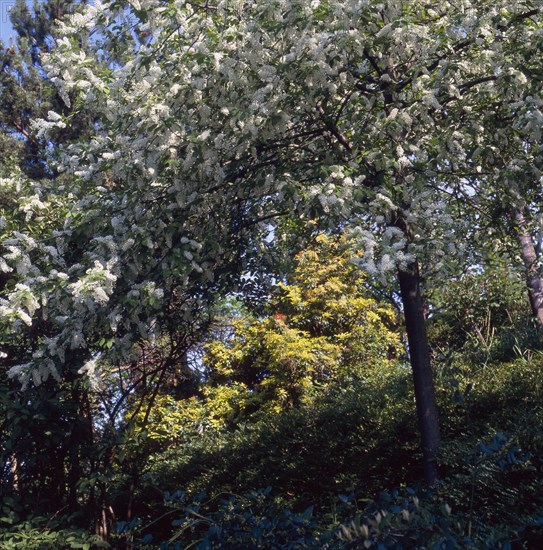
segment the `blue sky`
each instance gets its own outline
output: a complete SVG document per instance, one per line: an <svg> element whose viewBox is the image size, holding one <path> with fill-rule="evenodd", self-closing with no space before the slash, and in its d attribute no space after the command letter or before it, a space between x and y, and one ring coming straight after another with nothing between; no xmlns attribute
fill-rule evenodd
<svg viewBox="0 0 543 550"><path fill-rule="evenodd" d="M9 8L14 4L15 0L0 0L0 40L7 44L9 42L9 38L13 33L13 31L9 19Z"/></svg>

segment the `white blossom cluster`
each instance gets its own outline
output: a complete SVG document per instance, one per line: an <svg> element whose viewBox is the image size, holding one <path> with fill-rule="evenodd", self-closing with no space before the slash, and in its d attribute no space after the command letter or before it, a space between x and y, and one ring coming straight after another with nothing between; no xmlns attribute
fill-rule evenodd
<svg viewBox="0 0 543 550"><path fill-rule="evenodd" d="M67 105L90 110L98 121L91 141L69 145L63 152L61 167L72 182L65 217L38 242L24 232L6 236L0 270L17 274L18 284L1 299L2 318L16 330L36 322L49 322L48 339L40 342L27 363L13 367L10 374L35 383L62 370L76 349L87 356L79 371L95 378L99 363L126 358L136 341L156 337L158 313L174 300L188 321L197 312L203 294L249 262L241 247L254 231L267 234L275 216L286 211L305 218L318 214L356 226L364 253L360 262L373 273L386 274L420 259L444 267L447 255L459 254L458 238L466 227L451 196L461 192L472 173L478 175L478 191L484 196L486 172L496 174L503 150L514 145L507 173L528 164L524 144L540 142L541 91L515 60L540 47L543 35L539 2L462 0L437 6L423 1L305 0L212 0L208 2L133 0L94 2L65 22L45 67ZM32 222L45 209L46 197L31 193L20 201L25 221ZM71 121L54 112L34 124L40 136ZM505 120L514 113L514 124L500 126L494 112L499 102ZM91 34L95 52L82 51L78 37ZM114 342L106 349L100 342Z"/></svg>

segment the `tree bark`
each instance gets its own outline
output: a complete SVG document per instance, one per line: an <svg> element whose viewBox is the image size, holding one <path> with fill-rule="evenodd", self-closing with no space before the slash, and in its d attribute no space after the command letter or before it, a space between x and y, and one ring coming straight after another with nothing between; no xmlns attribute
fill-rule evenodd
<svg viewBox="0 0 543 550"><path fill-rule="evenodd" d="M404 315L409 347L409 353L413 376L417 413L423 453L423 462L425 482L430 486L435 484L439 480L437 457L440 444L440 433L433 378L433 374L431 369L430 354L426 331L424 308L420 287L420 275L418 263L414 262L408 266L406 271L399 271L398 276L404 311Z"/></svg>
<svg viewBox="0 0 543 550"><path fill-rule="evenodd" d="M12 491L14 495L19 495L19 465L16 453L15 452L11 454L10 461L11 483L12 487Z"/></svg>
<svg viewBox="0 0 543 550"><path fill-rule="evenodd" d="M538 322L540 326L543 326L543 284L538 267L538 263L539 259L528 228L525 217L526 206L524 205L516 209L514 213L518 237L521 247L521 253L523 262L525 267L526 279L530 303L533 315Z"/></svg>

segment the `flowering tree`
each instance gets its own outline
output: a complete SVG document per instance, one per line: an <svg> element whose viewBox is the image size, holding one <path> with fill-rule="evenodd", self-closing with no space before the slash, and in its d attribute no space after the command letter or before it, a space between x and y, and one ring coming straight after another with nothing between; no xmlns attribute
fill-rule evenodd
<svg viewBox="0 0 543 550"><path fill-rule="evenodd" d="M79 110L76 123L57 128L41 139L31 119L47 116L49 111L67 115L70 111L46 76L41 62L43 54L52 48L55 21L78 9L78 3L70 0L37 2L32 8L24 1L16 1L9 13L15 34L8 45L0 45L0 231L5 259L0 264L0 286L2 294L14 291L30 314L40 305L32 299L24 279L42 270L55 250L56 239L54 231L62 229L68 213L74 205L75 196L70 193L71 175L59 173L53 162L59 144L87 138L92 120L90 113ZM7 368L27 359L29 350L37 351L38 344L47 340L49 325L47 318L35 317L30 330L13 332L12 322L2 323L0 335L3 368L0 378L0 455L3 466L0 476L0 490L3 499L16 503L29 499L36 513L62 508L74 512L79 509L78 483L84 479L95 478L101 465L101 430L94 431L98 415L98 406L84 379L69 374L61 380L48 381L21 393L19 381L6 379ZM86 511L101 524L103 498L97 484L83 492L94 497L94 506ZM13 320L14 310L3 301L2 317ZM20 244L27 251L32 251L38 263L31 265L29 255L21 254ZM19 323L31 322L22 310Z"/></svg>
<svg viewBox="0 0 543 550"><path fill-rule="evenodd" d="M31 179L47 178L51 179L58 176L50 162L51 150L60 144L82 137L90 126L91 117L89 113L79 112L77 123L57 130L49 135L47 142L39 139L32 126L32 119L46 117L48 110L66 114L71 110L63 103L54 86L45 78L41 56L52 48L54 44L53 35L56 21L77 10L82 6L75 0L46 0L31 7L23 0L16 0L10 8L9 16L15 33L9 44L0 44L0 87L2 99L0 106L0 141L1 165L15 161ZM88 47L82 42L80 47Z"/></svg>
<svg viewBox="0 0 543 550"><path fill-rule="evenodd" d="M515 43L519 35L527 45L539 40L539 11L535 2L460 2L439 7L422 1L387 3L327 0L304 2L299 0L184 2L165 4L157 0L96 3L64 25L46 70L67 104L83 109L91 103L98 118L93 139L67 148L62 166L73 176L71 190L77 200L61 228L51 236L56 240L45 263L42 247L28 247L23 234L10 242L29 268L21 274L23 288L5 294L5 317L16 331L31 331L39 319L47 319L47 333L36 337L25 361L13 366L10 373L28 384L67 369L94 375L98 364L128 361L138 341L155 339L166 327L190 325L214 293L233 287L277 217L285 213L308 219L323 213L333 221L352 224L364 253L359 260L371 273L397 274L404 310L428 483L436 481L439 434L421 292L420 261L443 273L448 255L461 253L465 225L450 197L466 192L466 171L482 138L479 117L469 115L522 83ZM37 125L39 135L71 123L78 116L52 112ZM97 54L91 56L80 48L81 37L92 32ZM106 51L109 63L98 63Z"/></svg>

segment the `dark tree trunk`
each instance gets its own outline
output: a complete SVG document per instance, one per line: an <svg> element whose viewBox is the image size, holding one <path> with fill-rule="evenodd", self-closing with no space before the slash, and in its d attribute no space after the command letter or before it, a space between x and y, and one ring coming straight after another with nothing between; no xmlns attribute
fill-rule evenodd
<svg viewBox="0 0 543 550"><path fill-rule="evenodd" d="M17 456L15 452L11 454L10 461L10 465L11 481L12 491L14 495L19 495L19 464Z"/></svg>
<svg viewBox="0 0 543 550"><path fill-rule="evenodd" d="M127 503L127 507L126 516L128 523L133 519L133 508L135 497L135 493L138 480L138 473L136 468L132 466L131 478Z"/></svg>
<svg viewBox="0 0 543 550"><path fill-rule="evenodd" d="M515 218L517 234L521 247L521 253L525 269L529 298L533 315L537 320L539 324L543 326L543 284L538 267L538 256L531 236L526 223L525 214L526 206L522 206L515 211Z"/></svg>
<svg viewBox="0 0 543 550"><path fill-rule="evenodd" d="M106 483L102 482L97 484L98 493L97 494L96 507L94 511L94 529L96 534L100 536L102 540L107 541L110 535L111 526L114 522L114 514L112 508L107 503L107 494Z"/></svg>
<svg viewBox="0 0 543 550"><path fill-rule="evenodd" d="M77 494L77 487L82 478L82 463L81 450L83 443L83 436L81 426L82 422L78 416L76 408L75 415L70 418L71 422L71 430L68 442L67 486L68 489L67 502L68 509L70 513L76 513L79 508ZM71 396L74 404L78 402L78 393L76 389L72 388Z"/></svg>
<svg viewBox="0 0 543 550"><path fill-rule="evenodd" d="M420 276L418 264L414 262L408 266L406 271L399 271L398 276L404 310L405 323L408 339L410 360L413 374L417 414L423 453L424 478L427 485L434 485L438 480L438 472L437 455L440 444L440 433L434 386L430 360L430 352L426 332L424 307L420 287Z"/></svg>

